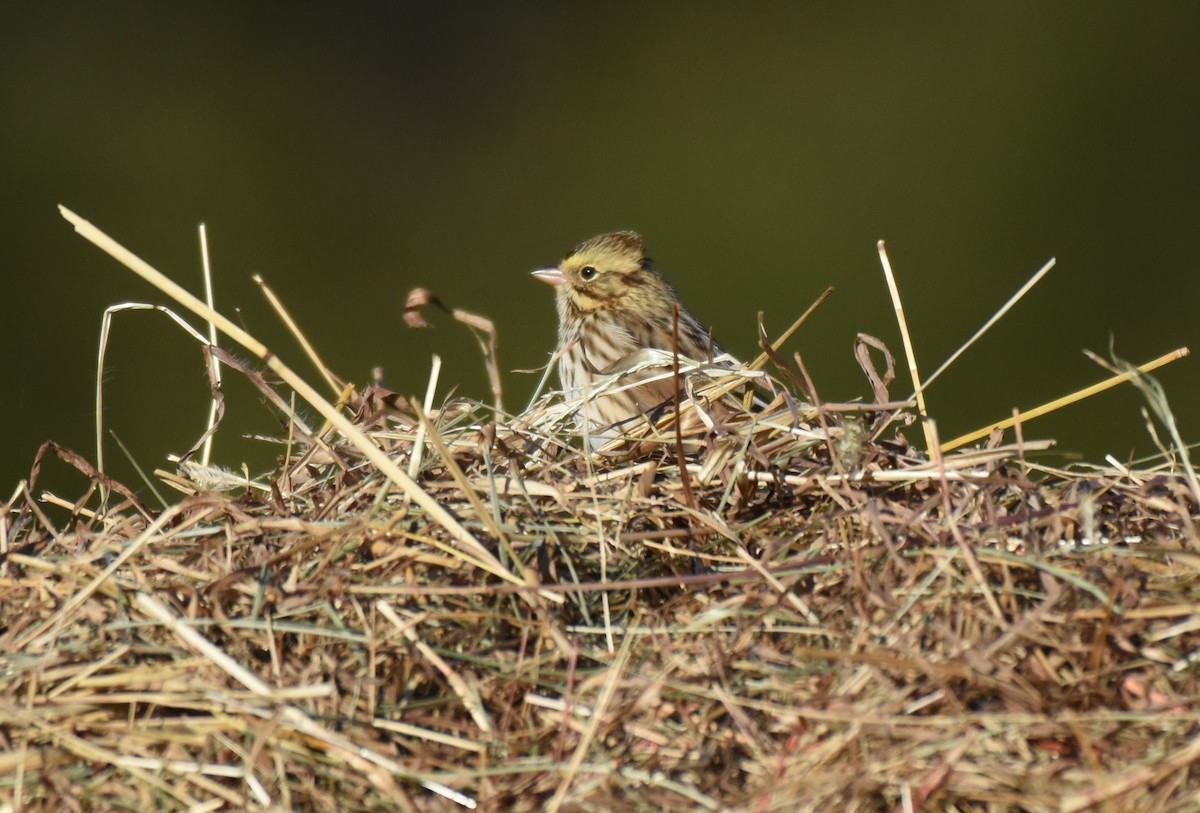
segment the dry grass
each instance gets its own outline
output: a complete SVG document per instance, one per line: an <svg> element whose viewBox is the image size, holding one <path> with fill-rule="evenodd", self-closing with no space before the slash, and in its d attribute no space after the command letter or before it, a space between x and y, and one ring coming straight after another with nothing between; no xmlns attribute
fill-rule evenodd
<svg viewBox="0 0 1200 813"><path fill-rule="evenodd" d="M686 500L672 432L628 446L624 455L587 455L560 425L564 410L549 401L521 419L497 426L484 407L458 400L434 414L416 479L495 560L466 549L345 441L293 439L286 462L256 486L222 494L209 470L163 477L184 494L158 517L128 501L55 527L24 494L7 505L3 570L3 794L32 809L192 809L450 810L471 799L484 810L1185 809L1197 787L1197 597L1196 506L1185 481L1168 470L1043 472L1013 447L965 451L931 464L894 435L898 413L770 410L750 416L730 403L711 431L699 421L684 435L692 505ZM421 418L406 400L374 388L353 397L354 423L394 460L410 461Z"/></svg>
<svg viewBox="0 0 1200 813"><path fill-rule="evenodd" d="M680 372L699 401L675 427L670 420L590 455L573 430L572 405L547 398L519 417L497 419L492 408L459 399L433 411L375 387L349 395L335 430L303 425L276 399L288 428L278 469L253 482L191 463L159 478L180 493L169 509L153 513L71 451L45 448L108 491L106 508L92 488L56 523L33 495L43 457L0 515L0 807L6 810L490 810L494 811L1195 810L1200 781L1196 654L1200 647L1198 500L1182 465L1051 470L1036 462L1044 443L1026 441L924 457L903 438L912 415L886 402L886 375L873 380L877 405L806 405L759 371L719 372L685 366ZM750 413L741 392L752 384L774 401Z"/></svg>

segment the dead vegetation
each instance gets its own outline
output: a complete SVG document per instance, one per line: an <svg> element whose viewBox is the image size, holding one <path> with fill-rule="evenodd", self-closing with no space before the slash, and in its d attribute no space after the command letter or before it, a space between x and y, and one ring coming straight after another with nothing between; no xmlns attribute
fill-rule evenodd
<svg viewBox="0 0 1200 813"><path fill-rule="evenodd" d="M0 689L0 796L7 809L656 811L935 810L1190 810L1200 785L1196 652L1200 649L1198 499L1183 462L1055 470L1039 463L1037 441L925 455L904 437L913 414L886 401L887 375L875 379L875 405L811 405L755 371L719 372L699 366L680 370L698 400L678 432L670 419L600 453L585 453L567 405L548 398L515 419L463 399L432 409L375 387L349 395L341 415L391 466L335 425L303 427L287 412L278 469L253 481L193 463L159 477L179 492L166 511L151 511L77 455L50 445L0 519ZM94 484L58 523L34 497L39 469L58 458ZM739 394L751 382L773 402L748 412Z"/></svg>

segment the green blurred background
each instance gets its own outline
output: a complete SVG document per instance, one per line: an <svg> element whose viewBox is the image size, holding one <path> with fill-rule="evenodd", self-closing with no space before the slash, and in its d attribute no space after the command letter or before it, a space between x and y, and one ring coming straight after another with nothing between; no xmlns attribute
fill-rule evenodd
<svg viewBox="0 0 1200 813"><path fill-rule="evenodd" d="M2 340L7 362L0 483L5 499L48 438L94 457L93 377L101 311L110 304L164 298L72 232L55 208L63 202L177 280L200 292L197 224L208 225L218 304L312 380L316 378L249 279L264 274L333 369L361 385L380 364L392 389L423 392L432 352L445 358L441 391L489 398L480 355L467 331L437 314L433 331L410 332L399 318L408 289L427 285L451 305L491 316L500 331L500 365L509 370L543 364L555 338L552 293L526 274L595 232L634 227L692 308L736 355L754 355L756 312L778 333L829 284L837 293L795 339L825 399L842 400L870 393L850 351L860 330L902 351L874 246L887 239L923 370L932 371L1051 255L1058 269L927 393L944 438L1103 377L1079 350L1108 348L1138 363L1191 342L1200 295L1193 240L1200 217L1200 5L1193 3L450 4L116 3L7 4L0 13L0 254L6 290ZM207 389L198 347L158 313L119 316L108 355L106 421L147 469L188 448L204 428ZM1087 459L1151 452L1136 391L1125 387L1025 429ZM216 462L263 471L277 451L238 435L278 429L250 387L229 374L228 418L216 445ZM1200 372L1193 358L1159 372L1187 438L1198 437ZM507 406L523 406L536 377L512 374L505 381ZM74 498L83 482L52 463L49 481ZM122 480L134 480L110 442L111 467Z"/></svg>

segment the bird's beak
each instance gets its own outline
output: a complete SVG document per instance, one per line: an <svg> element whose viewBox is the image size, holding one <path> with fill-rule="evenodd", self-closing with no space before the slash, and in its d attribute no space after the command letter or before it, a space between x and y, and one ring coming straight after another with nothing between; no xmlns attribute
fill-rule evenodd
<svg viewBox="0 0 1200 813"><path fill-rule="evenodd" d="M556 287L567 283L567 278L563 271L557 267L550 267L533 271L531 274L539 280Z"/></svg>

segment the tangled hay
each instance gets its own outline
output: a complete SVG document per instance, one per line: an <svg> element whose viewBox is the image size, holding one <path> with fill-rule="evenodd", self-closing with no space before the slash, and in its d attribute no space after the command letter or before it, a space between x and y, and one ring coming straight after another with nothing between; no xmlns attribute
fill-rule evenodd
<svg viewBox="0 0 1200 813"><path fill-rule="evenodd" d="M885 403L815 407L778 393L767 409L745 410L745 374L683 369L697 419L643 426L599 452L587 451L570 418L573 406L550 399L512 420L465 399L431 410L375 386L345 400L352 425L404 472L388 470L340 431L302 428L292 415L279 468L254 481L193 464L159 476L181 495L160 513L68 451L47 446L108 494L87 494L56 524L32 495L39 468L5 507L0 570L0 796L6 809L660 811L1191 809L1200 784L1196 654L1200 645L1198 495L1178 465L1051 470L1032 458L1046 444L991 445L927 458L903 437L910 413Z"/></svg>

